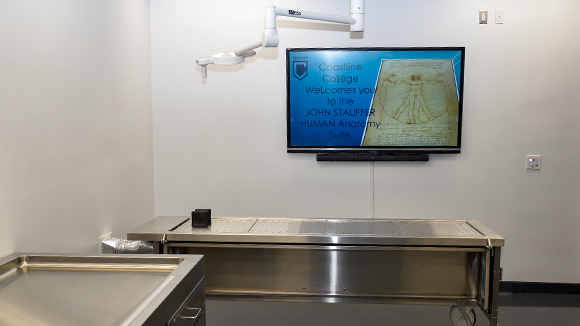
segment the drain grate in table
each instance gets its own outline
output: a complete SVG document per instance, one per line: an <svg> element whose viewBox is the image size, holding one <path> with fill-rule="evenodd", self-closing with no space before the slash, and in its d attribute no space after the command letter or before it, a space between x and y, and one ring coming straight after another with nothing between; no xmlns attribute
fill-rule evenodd
<svg viewBox="0 0 580 326"><path fill-rule="evenodd" d="M324 220L289 219L259 219L252 228L249 233L254 234L306 234L323 235L326 230L326 221Z"/></svg>
<svg viewBox="0 0 580 326"><path fill-rule="evenodd" d="M479 237L483 236L482 234L465 222L457 221L400 221L399 224L405 236L420 237Z"/></svg>
<svg viewBox="0 0 580 326"><path fill-rule="evenodd" d="M327 235L362 235L385 236L412 237L478 237L482 235L465 222L434 221L399 221L371 220L367 221L353 220L329 220L327 223Z"/></svg>
<svg viewBox="0 0 580 326"><path fill-rule="evenodd" d="M327 234L330 235L368 234L373 234L373 223L368 221L363 221L341 220L332 220L327 222Z"/></svg>
<svg viewBox="0 0 580 326"><path fill-rule="evenodd" d="M373 234L375 234L379 236L403 236L405 235L400 226L398 222L390 221L374 221L373 224Z"/></svg>
<svg viewBox="0 0 580 326"><path fill-rule="evenodd" d="M427 221L405 220L338 220L316 219L254 218L213 218L211 228L192 228L189 220L168 233L213 234L253 234L276 235L313 235L336 236L362 235L380 237L480 237L484 236L465 221Z"/></svg>
<svg viewBox="0 0 580 326"><path fill-rule="evenodd" d="M212 225L207 228L192 228L191 221L192 220L188 220L184 223L175 229L169 232L180 233L209 234L228 233L234 233L238 234L247 233L257 220L256 218L220 218L218 219L212 219Z"/></svg>
<svg viewBox="0 0 580 326"><path fill-rule="evenodd" d="M355 220L331 220L327 222L327 234L332 236L333 235L365 235L388 236L403 236L405 235L396 221L375 221L371 220L367 221Z"/></svg>

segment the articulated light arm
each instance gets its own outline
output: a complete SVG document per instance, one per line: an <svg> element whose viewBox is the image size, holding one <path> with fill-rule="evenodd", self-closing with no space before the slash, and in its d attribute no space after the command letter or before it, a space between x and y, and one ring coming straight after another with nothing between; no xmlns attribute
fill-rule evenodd
<svg viewBox="0 0 580 326"><path fill-rule="evenodd" d="M207 78L207 64L226 65L233 65L243 63L246 57L251 57L257 53L253 50L262 47L277 47L279 43L279 37L276 28L276 18L282 16L305 19L338 23L351 25L351 32L360 32L364 31L364 0L351 0L351 17L346 17L319 13L294 10L272 6L266 6L265 11L266 27L262 35L261 41L246 46L233 51L215 53L210 57L197 59L196 63L201 66L202 74L202 78Z"/></svg>

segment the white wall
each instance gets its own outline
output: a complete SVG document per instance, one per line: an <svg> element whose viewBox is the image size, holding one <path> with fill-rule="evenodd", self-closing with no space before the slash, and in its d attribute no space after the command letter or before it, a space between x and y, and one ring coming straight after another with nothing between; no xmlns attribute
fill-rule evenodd
<svg viewBox="0 0 580 326"><path fill-rule="evenodd" d="M210 67L208 80L203 80L194 59L219 51L234 49L259 40L264 23L263 9L266 4L344 15L348 14L348 1L264 0L241 1L211 0L151 0L153 109L155 185L155 215L186 215L194 208L212 208L215 215L246 216L418 218L423 219L477 219L506 238L503 263L505 280L552 282L580 282L580 175L577 170L580 146L579 118L580 23L575 14L580 11L579 1L518 0L508 1L423 0L401 1L366 0L366 30L362 39L351 37L347 27L311 22L277 20L281 41L278 49L261 49L247 64L231 67ZM463 141L463 152L459 155L433 155L428 163L317 163L313 156L285 153L285 47L356 47L360 46L466 46ZM542 170L528 172L525 168L525 154L542 154ZM489 25L478 25L478 9L488 9L491 17ZM494 9L505 9L505 25L494 25ZM374 173L374 189L370 178Z"/></svg>
<svg viewBox="0 0 580 326"><path fill-rule="evenodd" d="M55 252L97 252L98 237L110 231L119 236L124 236L126 232L153 217L153 188L149 0L118 1L114 0L50 0L0 0L0 257L16 251Z"/></svg>

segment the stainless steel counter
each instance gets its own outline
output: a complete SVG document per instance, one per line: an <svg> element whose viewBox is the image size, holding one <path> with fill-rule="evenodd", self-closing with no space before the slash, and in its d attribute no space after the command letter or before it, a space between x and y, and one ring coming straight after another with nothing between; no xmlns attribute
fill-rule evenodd
<svg viewBox="0 0 580 326"><path fill-rule="evenodd" d="M213 218L210 228L192 228L189 217L177 216L161 216L129 232L127 236L128 240L165 241L244 243L285 243L359 245L398 245L467 246L493 246L500 247L504 245L504 239L479 222L474 220L466 221L397 220L340 219L300 219L278 218L237 218L229 217Z"/></svg>
<svg viewBox="0 0 580 326"><path fill-rule="evenodd" d="M119 325L123 326L146 325L205 325L204 272L204 260L202 256L116 255L84 256L80 255L60 255L14 254L0 259L0 325Z"/></svg>
<svg viewBox="0 0 580 326"><path fill-rule="evenodd" d="M211 227L206 229L191 228L191 220L186 217L159 217L128 233L127 239L154 241L157 253L184 254L204 254L206 259L206 294L209 298L333 302L383 302L457 305L461 307L460 319L466 316L462 306L480 306L493 326L497 325L499 281L501 276L500 259L504 239L477 221L388 220L350 219L232 218L213 218Z"/></svg>

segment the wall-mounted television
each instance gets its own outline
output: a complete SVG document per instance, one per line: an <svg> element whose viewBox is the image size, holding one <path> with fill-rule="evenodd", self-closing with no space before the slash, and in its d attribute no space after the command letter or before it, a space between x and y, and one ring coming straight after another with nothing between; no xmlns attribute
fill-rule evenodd
<svg viewBox="0 0 580 326"><path fill-rule="evenodd" d="M426 47L422 48L291 48L286 51L287 75L287 153L317 153L318 160L428 160L428 153L460 153L465 51L464 47Z"/></svg>

